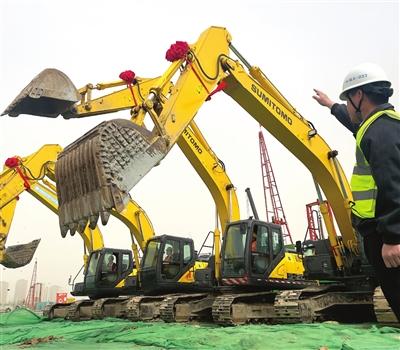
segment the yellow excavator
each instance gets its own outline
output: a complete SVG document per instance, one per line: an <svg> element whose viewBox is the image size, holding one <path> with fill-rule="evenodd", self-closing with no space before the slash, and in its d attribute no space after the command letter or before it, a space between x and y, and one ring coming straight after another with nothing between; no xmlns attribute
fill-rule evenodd
<svg viewBox="0 0 400 350"><path fill-rule="evenodd" d="M31 260L41 239L34 240L34 244L30 243L6 247L6 243L11 226L15 210L21 194L26 191L32 195L56 214L58 210L58 205L57 196L55 192L54 177L54 165L58 155L62 150L59 145L45 145L34 153L26 157L20 157L16 156L8 158L5 163L3 171L0 175L0 262L3 266L10 268L17 268L27 265ZM96 226L93 230L88 228L84 230L81 234L85 247L89 253L94 250L102 249L103 245L103 239L99 230ZM88 256L86 253L83 261L87 261Z"/></svg>
<svg viewBox="0 0 400 350"><path fill-rule="evenodd" d="M90 258L85 254L86 271L84 283L77 283L72 293L76 296L88 295L92 298L103 298L97 302L84 300L70 305L55 305L46 312L53 317L63 317L67 316L71 319L90 318L95 314L100 317L105 309L113 316L117 310L134 318L136 314L125 312L133 309L141 311L137 317L150 319L159 316L159 304L165 297L161 295L147 297L143 295L132 299L124 298L114 298L122 294L135 295L145 292L153 294L170 292L189 291L190 283L197 282L193 290L208 289L213 286L214 267L207 267L207 263L196 261L192 240L165 235L154 237L153 229L146 215L136 203L131 200L126 209L121 213L111 212L127 225L131 233L134 247L134 237L139 244L139 247L146 252L146 259L143 263L143 280L140 285L136 283L136 274L132 274L132 253L128 250L104 248L101 234L97 227L92 230L87 226L82 234L87 249L90 254ZM55 185L51 181L54 177L54 166L57 154L62 150L59 145L45 145L30 156L8 158L6 170L0 176L0 196L3 200L0 206L3 220L8 223L6 232L1 232L6 239L12 220L12 213L3 209L11 208L7 205L16 201L20 194L26 190L57 214L58 209ZM232 215L228 210L232 212L235 219L239 211L236 195L221 161L217 158L203 138L199 139L195 135L202 135L196 127L195 131L187 129L183 135L188 142L185 153L196 169L209 186L213 186L212 192L220 212L229 220ZM183 251L184 267L180 267L176 261L165 265L162 260L153 260L154 255L169 249L175 249L175 255ZM102 267L111 257L117 266L112 274ZM299 258L296 263L292 264L296 273L301 274L303 270ZM161 265L161 274L148 263L150 256L155 266ZM296 258L294 253L287 253L288 257ZM198 294L190 298L199 298L203 296ZM160 250L153 253L154 247ZM147 248L143 249L147 240ZM185 146L185 140L180 145ZM187 300L189 296L182 296Z"/></svg>
<svg viewBox="0 0 400 350"><path fill-rule="evenodd" d="M225 28L211 27L192 46L179 41L169 49L166 57L173 63L161 77L149 81L145 90L141 81L132 75L125 79L130 89L120 93L130 96L98 112L90 97L91 85L77 92L70 81L63 81L64 90L72 91L72 97L66 98L42 87L24 90L4 113L14 116L25 113L53 117L62 114L66 119L79 116L79 107L89 115L131 107L132 122L125 120L114 120L102 123L69 146L59 155L56 170L57 191L60 204L60 226L63 233L83 230L88 224L93 228L100 215L105 223L110 209L123 210L129 197L129 191L152 167L160 162L190 124L201 105L217 90L222 90L231 97L274 136L310 170L332 207L341 236L337 236L323 201L320 206L327 226L329 239L312 246L312 254L304 255L305 277L309 280L324 279L324 285L305 288L299 284L299 291L269 292L275 288L295 289L297 280L288 278L270 278L271 266L276 269L282 243L273 229L259 225L235 223L227 226L221 253L220 282L226 286L250 287L247 295L223 293L213 298L212 315L215 322L222 323L242 323L252 319L265 320L319 320L341 312L344 317L348 309L363 310L352 314L352 321L356 315L368 318L372 305L373 275L359 248L359 242L350 222L351 191L337 159L337 152L330 149L314 128L280 93L258 68L250 65L232 44L230 34ZM143 123L145 115L149 115L154 125L152 129L147 129ZM176 313L178 305L172 303L173 309L165 308L166 312ZM253 236L256 242L255 259L252 253ZM298 246L298 254L309 248ZM228 57L231 50L239 60ZM181 303L183 309L191 304ZM254 269L258 264L265 268ZM70 184L80 184L77 188ZM80 100L80 105L74 106Z"/></svg>
<svg viewBox="0 0 400 350"><path fill-rule="evenodd" d="M85 282L76 284L72 293L76 296L88 295L92 298L102 298L99 302L87 301L77 302L67 310L65 305L56 305L47 312L52 317L67 316L71 319L90 318L99 307L100 302L102 310L107 309L110 316L110 308L115 312L123 307L127 310L139 310L138 316L130 312L130 318L139 317L150 319L159 316L159 305L165 296L137 297L127 302L127 298L115 299L118 295L125 294L133 295L145 292L153 294L163 294L167 292L188 291L192 284L196 284L192 290L209 290L215 283L214 276L215 268L203 262L196 262L192 240L164 235L151 238L153 234L152 226L144 212L133 202L120 214L114 211L112 213L127 224L133 237L138 241L140 248L144 249L144 242L148 240L146 259L143 263L143 278L138 289L135 276L127 273L132 272L131 255L130 250L103 248L102 236L96 227L95 234L83 236L88 250L91 254L85 272ZM34 194L43 203L57 213L57 200L54 187L49 180L53 178L56 155L62 150L59 145L45 145L38 151L27 157L14 157L19 167L10 167L0 176L1 192L10 192L14 195L0 195L4 200L1 204L2 208L13 199L25 189ZM238 219L239 207L234 188L226 174L223 164L215 155L194 123L192 127L185 129L180 145L186 155L209 188L215 201L223 228L233 219ZM186 261L182 268L175 263L163 264L162 260L152 260L152 265L148 264L149 258L158 253L160 257L169 248L174 248L177 252L189 250L190 258L183 256ZM296 254L285 252L284 257L287 271L301 275L303 268ZM107 270L102 271L104 264L111 256L117 264L116 274L110 275ZM36 189L39 185L43 188L40 193L46 194L39 197ZM198 294L190 295L191 299L204 297ZM4 218L10 223L13 217ZM277 269L270 276L277 276ZM153 253L154 247L158 247L158 251ZM161 274L157 271L161 264ZM20 191L10 190L19 187ZM280 272L280 277L286 277ZM188 299L188 295L181 298ZM97 317L101 315L97 310ZM132 218L136 219L132 224ZM153 310L150 315L149 310Z"/></svg>
<svg viewBox="0 0 400 350"><path fill-rule="evenodd" d="M39 243L39 239L27 244L5 247L11 226L15 210L21 194L26 191L55 213L58 214L58 202L54 180L54 169L57 156L63 149L57 144L47 144L29 156L23 157L16 156L7 158L3 171L0 175L0 219L2 224L0 230L1 243L0 248L0 264L9 268L16 268L24 266L30 262ZM154 236L154 231L151 223L147 215L137 203L130 199L129 203L121 213L111 212L128 227L132 240L132 249L134 257L135 265L139 265L138 244L140 251L144 249L147 240ZM90 254L94 251L98 251L104 248L103 236L97 226L92 229L87 226L80 234L84 243L84 263L86 266ZM126 276L119 276L118 280L122 281Z"/></svg>
<svg viewBox="0 0 400 350"><path fill-rule="evenodd" d="M206 264L195 263L193 243L190 239L182 242L182 238L167 236L161 236L149 240L145 259L142 264L140 292L146 292L151 294L182 291L189 291L189 287L194 284L192 290L200 290L209 289L215 285L214 273L219 280L218 272L220 271L219 253L215 254L215 268ZM206 184L215 201L222 229L225 230L226 224L239 219L239 207L234 188L225 172L224 165L215 155L194 122L185 129L178 143L183 152ZM114 288L114 285L93 275L102 276L98 272L104 262L111 256L127 256L124 251L107 248L93 253L90 257L85 276L85 282L76 284L73 294L77 296L89 294L93 298L102 298L102 309L112 307L120 312L121 299L110 299L121 294L137 294L139 290L122 288ZM187 245L190 252L190 258L183 256L187 261L181 266L172 266L175 264L161 265L161 269L171 270L175 269L176 273L158 273L159 265L163 262L148 263L149 257L153 257L169 248L178 247L174 249L185 251ZM301 277L303 270L301 262L297 254L288 252L281 254L280 266L269 273L271 277L287 278L287 273ZM94 304L88 301L77 303L74 312L68 312L69 318L76 319L80 317L86 318L91 315L90 307ZM148 297L141 296L140 298L135 298L135 309L140 309L148 310L150 301L156 301L156 306L160 305L159 301L164 299L164 296ZM91 105L101 101L100 107L111 106L115 111L115 101L120 102L114 95L121 95L121 90L96 100L91 100ZM219 231L218 227L214 230L215 250L219 252ZM142 317L152 318L158 315L158 308L153 306L154 314L142 312ZM52 308L53 316L66 314L61 311L62 305L58 309ZM191 295L190 299L201 299L204 295ZM116 86L117 82L116 83L99 84L96 86ZM41 76L48 76L49 71L45 71ZM275 225L275 231L280 232L279 227ZM158 247L157 251L153 254L153 247ZM33 82L36 87L38 83L37 78ZM99 108L97 114L104 112ZM145 303L145 307L141 308L141 303ZM296 287L298 288L303 284L298 283ZM189 296L182 296L186 301ZM253 224L253 220L249 220L249 224ZM96 303L92 309L98 308ZM130 310L133 303L129 302ZM54 69L49 73L54 75ZM264 223L265 228L270 224ZM79 110L80 105L74 107ZM282 265L286 266L283 272ZM115 211L113 215L119 215ZM105 297L111 298L105 301ZM211 303L208 307L211 311ZM178 248L181 243L182 248Z"/></svg>

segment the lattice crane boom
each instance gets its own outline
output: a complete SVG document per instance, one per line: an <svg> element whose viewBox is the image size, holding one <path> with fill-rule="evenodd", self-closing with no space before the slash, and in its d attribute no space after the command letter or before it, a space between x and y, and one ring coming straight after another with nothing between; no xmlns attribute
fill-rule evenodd
<svg viewBox="0 0 400 350"><path fill-rule="evenodd" d="M272 166L269 156L264 136L260 128L259 135L259 142L261 165L265 204L267 220L268 221L278 224L282 226L282 231L285 243L293 244L293 242L280 197L278 188ZM268 198L270 199L272 209L269 209Z"/></svg>

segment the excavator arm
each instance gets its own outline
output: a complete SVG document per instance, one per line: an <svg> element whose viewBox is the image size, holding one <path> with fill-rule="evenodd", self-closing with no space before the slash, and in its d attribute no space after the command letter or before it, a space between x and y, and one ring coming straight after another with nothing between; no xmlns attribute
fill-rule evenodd
<svg viewBox="0 0 400 350"><path fill-rule="evenodd" d="M230 49L238 54L237 50L233 47L229 33L224 28L212 27L202 34L197 42L189 47L186 55L176 60L159 80L160 84L151 89L140 107L151 116L154 123L154 130L138 129L132 134L135 141L147 139L143 143L151 146L146 150L140 149L133 150L131 160L126 160L131 171L129 181L123 181L126 188L121 191L114 189L120 185L116 181L110 188L110 193L114 192L114 207L118 208L119 204L123 203L124 192L136 183L156 164L161 160L190 124L198 110L218 83L222 89L246 110L255 119L270 132L307 167L323 190L334 212L342 237L338 237L334 232L332 222L329 223L330 229L329 240L335 254L336 263L339 269L352 263L345 260L349 253L358 254L358 243L350 222L350 213L351 191L337 159L337 152L331 150L312 125L298 113L261 72L257 67L252 67L244 60L244 64L248 65L250 72L245 71L242 65L228 56ZM84 137L71 145L70 159L63 159L67 174L74 172L73 159L83 152L83 145L88 143L89 137ZM83 210L78 217L69 216L68 220L63 224L73 228L82 220L90 219L90 212ZM167 81L172 80L180 67L179 76L167 96L159 94ZM111 201L101 200L101 209L106 210ZM126 170L119 172L122 177L128 174ZM100 137L105 138L109 130L105 131ZM156 112L153 106L157 105L161 112ZM147 157L150 153L155 157ZM108 169L118 170L118 167ZM86 179L79 178L84 183Z"/></svg>
<svg viewBox="0 0 400 350"><path fill-rule="evenodd" d="M36 240L31 243L15 246L5 247L14 214L19 197L24 191L28 192L56 214L58 213L58 202L54 186L47 178L54 181L54 163L61 150L60 145L45 145L36 152L24 158L18 157L9 158L15 160L13 165L8 161L9 166L6 165L4 170L0 175L0 220L2 224L0 228L0 263L5 266L11 268L15 268L24 266L30 262L35 252L40 240ZM103 240L101 233L97 227L92 230L88 228L83 231L81 235L86 248L90 252L104 247Z"/></svg>
<svg viewBox="0 0 400 350"><path fill-rule="evenodd" d="M330 238L338 267L342 269L347 251L357 254L357 240L351 226L349 204L351 197L350 189L336 158L337 153L329 148L310 123L303 118L265 77L259 69L248 65L233 46L229 32L224 28L212 27L202 33L196 43L187 47L185 54L171 59L172 63L165 73L154 81L154 86L149 87L147 91L129 89L138 102L132 110L133 123L129 124L126 120L116 120L102 123L66 148L59 156L56 171L56 179L60 204L60 224L62 232L80 230L89 222L92 228L100 215L103 223L107 223L107 212L113 208L120 212L125 208L130 190L152 167L159 163L190 125L195 115L217 84L269 131L301 161L305 164L324 191L335 215L342 237L338 237L332 231ZM245 71L241 64L228 56L230 50L236 53L249 68L249 72ZM142 122L146 113L154 123L153 129L146 128ZM70 184L81 184L76 188Z"/></svg>
<svg viewBox="0 0 400 350"><path fill-rule="evenodd" d="M60 204L60 224L62 232L82 230L88 221L93 228L99 217L106 223L108 218L108 211L114 208L118 211L123 211L129 197L129 191L148 171L162 160L176 142L195 115L199 108L223 75L220 62L221 58L228 53L229 34L225 29L214 27L203 33L191 49L192 58L186 64L183 59L175 61L160 78L155 80L156 84L144 96L143 101L136 97L141 102L133 117L138 119L137 125L123 120L114 120L103 123L88 132L78 140L70 145L60 154L56 170L56 179ZM154 124L152 131L139 124L145 114L149 115ZM175 84L171 86L171 82L179 71L179 75ZM74 183L80 186L70 186ZM205 73L209 78L204 79Z"/></svg>
<svg viewBox="0 0 400 350"><path fill-rule="evenodd" d="M351 224L350 213L350 204L352 197L350 188L343 171L336 157L338 153L331 149L308 121L300 116L272 86L268 80L261 75L256 80L249 75L238 62L228 62L233 67L228 70L229 74L224 79L226 86L224 92L230 96L279 141L309 169L313 176L324 192L333 210L340 231L342 235L343 246L337 237L330 233L329 237L331 245L334 250L337 264L341 268L344 263L341 258L344 254L345 247L354 253L358 253L357 241Z"/></svg>
<svg viewBox="0 0 400 350"><path fill-rule="evenodd" d="M181 65L174 62L168 71L161 77L151 79L135 78L133 82L119 81L107 83L89 84L78 90L73 86L72 82L67 83L59 77L64 83L59 86L60 96L65 95L67 90L76 91L80 97L76 104L65 110L65 103L60 104L59 112L66 118L77 118L113 112L125 109L131 109L131 121L140 127L144 127L144 117L148 112L156 124L155 129L165 130L159 120L169 121L165 116L164 105L175 103L170 100L171 95L179 105L184 96L191 96L193 89L180 91L178 85L174 86L170 81ZM235 189L225 171L224 164L218 159L193 121L182 130L177 142L183 152L208 188L215 202L222 232L227 224L240 219L238 200L236 196ZM45 83L48 79L47 74L57 75L57 70L45 70L34 79L9 106L3 114L9 114L15 116L21 113L33 114L32 111L36 111L35 115L54 117L54 103L51 104L51 111L47 110L44 103L38 103L39 107L31 108L36 101L30 96L32 91L36 91L40 88L47 92ZM198 62L198 67L193 66L201 56L194 58L190 67L191 71L184 81L197 82L195 88L201 96L196 103L198 104L207 97L218 78L211 78L208 88L201 81L197 72L205 69L216 70L218 76L222 72L219 66L212 67L208 64L204 67ZM214 50L229 38L228 33L219 33L215 38L213 33L205 33L193 47L205 47ZM128 84L125 89L113 92L94 99L91 93L95 90L104 90ZM217 224L214 231L217 265L219 260L219 252L220 232ZM66 230L70 229L71 233L85 226L69 224L62 229L62 233L66 235ZM89 216L92 228L99 215L92 211ZM104 210L100 213L104 224L107 220L108 214ZM82 178L80 173L80 179L77 183L85 183L90 185L90 180ZM127 209L120 211L113 211L113 215L120 217ZM76 190L74 186L67 188L69 192ZM74 161L79 153L74 151ZM44 93L40 98L49 99ZM61 78L66 75L58 71ZM82 158L88 160L86 152ZM170 137L164 132L163 137ZM71 206L65 211L72 211ZM180 109L184 110L186 106L181 106ZM117 139L113 146L121 140ZM58 172L64 172L64 167ZM174 135L174 144L177 136ZM70 91L69 96L74 95ZM131 223L128 218L127 224ZM141 227L139 222L136 226Z"/></svg>

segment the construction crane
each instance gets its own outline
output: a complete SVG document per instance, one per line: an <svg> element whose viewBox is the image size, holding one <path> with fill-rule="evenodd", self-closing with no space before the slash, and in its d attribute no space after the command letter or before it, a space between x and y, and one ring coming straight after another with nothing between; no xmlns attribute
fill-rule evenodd
<svg viewBox="0 0 400 350"><path fill-rule="evenodd" d="M308 225L307 226L307 231L305 240L306 239L313 240L324 239L322 222L321 215L319 209L319 203L320 202L316 201L311 203L306 204L306 212ZM314 208L317 207L316 209Z"/></svg>
<svg viewBox="0 0 400 350"><path fill-rule="evenodd" d="M34 268L32 274L31 281L27 296L25 300L25 306L33 310L36 308L37 303L41 301L42 287L42 283L38 283L36 282L37 276L37 261L36 259L34 266Z"/></svg>
<svg viewBox="0 0 400 350"><path fill-rule="evenodd" d="M293 244L293 242L280 197L271 162L269 156L265 140L260 125L259 138L259 143L262 178L267 222L272 222L276 224L281 225L283 237L286 244ZM269 210L268 200L269 196L272 208Z"/></svg>

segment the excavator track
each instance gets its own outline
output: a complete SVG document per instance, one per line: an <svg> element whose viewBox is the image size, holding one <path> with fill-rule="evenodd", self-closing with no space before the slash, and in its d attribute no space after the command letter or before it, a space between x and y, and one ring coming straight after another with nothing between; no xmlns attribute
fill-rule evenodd
<svg viewBox="0 0 400 350"><path fill-rule="evenodd" d="M147 321L151 320L158 319L160 315L160 306L162 302L165 298L165 296L137 296L129 298L126 304L125 311L125 317L132 321Z"/></svg>
<svg viewBox="0 0 400 350"><path fill-rule="evenodd" d="M385 297L381 288L382 287L377 287L374 292L373 301L374 299L374 310L376 318L379 323L386 324L394 325L400 326L400 325L395 315L391 309Z"/></svg>
<svg viewBox="0 0 400 350"><path fill-rule="evenodd" d="M102 319L103 317L103 307L106 302L107 302L108 298L103 298L95 301L92 307L92 315L93 319Z"/></svg>
<svg viewBox="0 0 400 350"><path fill-rule="evenodd" d="M288 290L284 291L278 292L275 298L274 308L275 310L275 317L274 322L279 323L301 323L303 320L300 312L299 305L299 301L302 291L300 290Z"/></svg>
<svg viewBox="0 0 400 350"><path fill-rule="evenodd" d="M177 302L178 298L177 296L171 296L166 298L165 298L160 307L160 318L165 322L174 322L175 320L175 303Z"/></svg>
<svg viewBox="0 0 400 350"><path fill-rule="evenodd" d="M58 303L54 304L50 304L45 307L43 311L43 315L44 319L48 320L52 320L56 318L65 318L67 315L68 307L73 304L71 303L67 303L59 304L61 303Z"/></svg>
<svg viewBox="0 0 400 350"><path fill-rule="evenodd" d="M172 295L165 298L161 304L160 309L160 317L163 321L168 323L175 322L188 322L195 318L200 317L201 311L204 311L206 309L211 309L212 302L213 302L215 298L206 293L199 293L197 294L192 294Z"/></svg>
<svg viewBox="0 0 400 350"><path fill-rule="evenodd" d="M307 323L331 320L342 322L374 322L374 317L372 307L372 296L370 292L361 292L329 290L329 286L321 289L315 288L307 288L303 290L285 291L278 292L274 304L276 316L273 323Z"/></svg>
<svg viewBox="0 0 400 350"><path fill-rule="evenodd" d="M121 297L117 298L102 298L97 300L93 303L92 310L92 319L104 319L102 318L107 317L124 318L126 309L124 305L128 299L128 297Z"/></svg>
<svg viewBox="0 0 400 350"><path fill-rule="evenodd" d="M299 323L308 323L332 320L343 322L375 322L375 316L381 324L398 325L396 318L390 309L380 289L376 289L373 302L371 292L356 292L331 290L325 287L319 288L308 288L301 290L293 290L247 293L233 293L218 295L211 293L185 294L176 294L156 296L144 296L109 298L104 298L96 300L82 300L68 304L56 304L44 309L44 317L50 320L56 318L63 318L73 321L79 321L109 317L124 318L134 321L148 321L160 319L169 323L173 322L208 321L212 318L214 323L222 325L237 325L249 323L274 323L278 324Z"/></svg>
<svg viewBox="0 0 400 350"><path fill-rule="evenodd" d="M90 320L92 317L92 307L95 301L93 300L81 300L75 302L68 306L67 310L66 319L77 322L80 321L86 320Z"/></svg>
<svg viewBox="0 0 400 350"><path fill-rule="evenodd" d="M234 324L232 319L231 310L232 305L235 299L235 295L225 295L217 297L213 304L212 309L212 314L214 322L218 324L225 325L232 325Z"/></svg>
<svg viewBox="0 0 400 350"><path fill-rule="evenodd" d="M253 322L270 322L275 316L274 303L276 292L272 291L267 292L244 293L236 294L231 294L219 296L216 298L212 306L212 316L215 323L223 325L238 325Z"/></svg>

